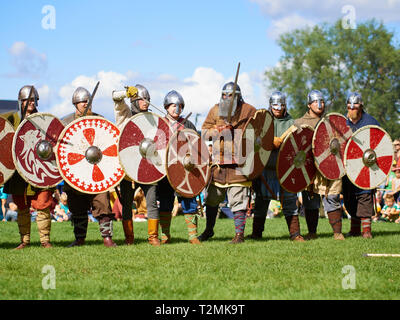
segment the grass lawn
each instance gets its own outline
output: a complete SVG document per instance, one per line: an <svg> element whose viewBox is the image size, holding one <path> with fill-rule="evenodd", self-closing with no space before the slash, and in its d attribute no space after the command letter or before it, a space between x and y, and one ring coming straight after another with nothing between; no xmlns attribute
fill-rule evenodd
<svg viewBox="0 0 400 320"><path fill-rule="evenodd" d="M334 241L328 219L320 219L318 230L319 238L305 243L294 243L288 240L288 232L284 217L267 221L262 241L248 240L243 244L233 245L228 243L234 235L233 219L218 219L213 239L198 246L190 245L187 241L187 230L183 217L179 216L173 219L172 230L173 240L171 244L158 247L147 245L147 222L135 222L135 246L123 246L124 235L121 222L114 222L114 239L119 246L115 248L105 248L102 243L97 224L90 222L86 247L65 248L74 239L70 223L53 223L51 236L53 249L40 248L36 223L32 223L31 248L19 251L11 250L19 244L18 224L11 222L0 222L0 297L5 300L26 299L95 299L184 300L213 300L328 299L400 299L399 259L387 257L381 258L365 258L362 253L400 253L400 225L392 223L376 223L372 225L374 238L370 240L359 238L349 238L344 241ZM54 267L56 289L44 290L41 282L49 277L49 272L42 273L46 264ZM347 268L342 272L344 266L352 266L355 277L355 288L344 289L341 283L352 284L347 279L350 275ZM252 219L247 220L246 234L251 233ZM306 233L306 221L301 217L302 234ZM346 218L343 223L344 233L349 230L349 222ZM205 228L205 219L200 219L199 231Z"/></svg>

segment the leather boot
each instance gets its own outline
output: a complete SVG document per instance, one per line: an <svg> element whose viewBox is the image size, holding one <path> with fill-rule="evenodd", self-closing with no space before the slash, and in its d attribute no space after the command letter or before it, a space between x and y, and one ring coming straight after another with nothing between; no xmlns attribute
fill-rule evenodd
<svg viewBox="0 0 400 320"><path fill-rule="evenodd" d="M85 243L85 238L78 238L69 245L67 246L68 248L78 246L83 246Z"/></svg>
<svg viewBox="0 0 400 320"><path fill-rule="evenodd" d="M266 222L266 218L265 216L257 217L259 216L254 216L253 221L253 228L252 233L249 237L252 239L260 239L262 238L262 234L264 230L265 220Z"/></svg>
<svg viewBox="0 0 400 320"><path fill-rule="evenodd" d="M203 232L198 238L198 240L202 242L206 241L211 238L214 234L213 229L215 225L218 209L218 207L212 207L207 205L206 208L206 228Z"/></svg>
<svg viewBox="0 0 400 320"><path fill-rule="evenodd" d="M23 242L19 244L15 249L15 250L19 250L29 247L30 245L29 243L25 243Z"/></svg>
<svg viewBox="0 0 400 320"><path fill-rule="evenodd" d="M310 240L318 238L317 237L317 233L316 235L317 230L319 215L319 209L306 209L305 212L305 216L308 230L308 234L303 238L309 240Z"/></svg>
<svg viewBox="0 0 400 320"><path fill-rule="evenodd" d="M160 212L160 216L161 236L161 244L166 244L170 243L171 238L170 231L171 222L172 216L172 212Z"/></svg>
<svg viewBox="0 0 400 320"><path fill-rule="evenodd" d="M118 246L112 241L113 231L113 226L112 215L101 215L99 219L99 226L101 235L103 238L103 242L106 247L113 247Z"/></svg>
<svg viewBox="0 0 400 320"><path fill-rule="evenodd" d="M356 217L351 217L351 227L350 232L345 235L345 237L354 237L361 236L361 222L360 218Z"/></svg>
<svg viewBox="0 0 400 320"><path fill-rule="evenodd" d="M158 238L158 231L159 219L148 219L148 243L154 246L160 246L160 241Z"/></svg>
<svg viewBox="0 0 400 320"><path fill-rule="evenodd" d="M337 240L344 240L344 237L342 233L342 211L340 210L334 210L336 211L329 212L328 215L329 222L331 226L334 233L334 239Z"/></svg>
<svg viewBox="0 0 400 320"><path fill-rule="evenodd" d="M133 222L132 219L128 219L130 220L122 220L123 227L125 238L125 244L127 245L131 245L135 242L134 241Z"/></svg>
<svg viewBox="0 0 400 320"><path fill-rule="evenodd" d="M230 244L236 244L243 243L244 241L244 233L236 233L235 237L230 241Z"/></svg>
<svg viewBox="0 0 400 320"><path fill-rule="evenodd" d="M301 242L305 241L303 237L300 234L300 228L299 219L298 215L295 215L291 216L285 216L286 221L288 226L290 237L290 238L292 241Z"/></svg>

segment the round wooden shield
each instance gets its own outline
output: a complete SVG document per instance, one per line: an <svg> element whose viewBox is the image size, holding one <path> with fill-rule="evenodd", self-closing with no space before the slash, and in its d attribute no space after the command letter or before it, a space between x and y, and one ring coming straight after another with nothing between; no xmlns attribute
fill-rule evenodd
<svg viewBox="0 0 400 320"><path fill-rule="evenodd" d="M272 149L273 151L274 125L273 118L269 112L264 109L259 109L247 122L243 133L242 152L241 156L244 161L244 165L240 167L243 174L247 176L249 180L253 180L261 174L269 159ZM241 164L242 160L237 163Z"/></svg>
<svg viewBox="0 0 400 320"><path fill-rule="evenodd" d="M56 147L56 153L57 163L64 180L73 188L83 193L94 194L105 192L119 184L125 175L118 159L117 147L120 133L117 127L111 122L99 116L86 116L75 120L66 126L60 136L60 140Z"/></svg>
<svg viewBox="0 0 400 320"><path fill-rule="evenodd" d="M314 131L312 127L303 124L300 129L290 133L285 139L282 144L278 156L276 170L280 185L288 192L296 193L303 190L314 181L317 170L314 163L314 159L312 151L312 140Z"/></svg>
<svg viewBox="0 0 400 320"><path fill-rule="evenodd" d="M55 156L54 149L58 141L60 134L64 128L63 123L56 117L47 113L36 113L30 115L22 121L15 132L13 140L12 155L15 166L21 177L31 185L38 188L50 188L56 186L63 180L58 169Z"/></svg>
<svg viewBox="0 0 400 320"><path fill-rule="evenodd" d="M166 171L168 179L171 185L177 193L184 197L189 198L197 196L207 185L211 177L210 156L207 145L202 140L196 131L189 129L184 129L175 133L171 138L168 144L166 155Z"/></svg>
<svg viewBox="0 0 400 320"><path fill-rule="evenodd" d="M12 150L12 144L15 131L11 123L7 120L1 117L0 118L0 186L4 184L5 182L9 180L15 171L15 166L13 161L12 154L9 150Z"/></svg>
<svg viewBox="0 0 400 320"><path fill-rule="evenodd" d="M391 169L394 155L392 141L388 133L378 126L370 125L361 128L353 133L346 146L344 160L345 167L347 176L352 183L358 187L365 190L374 189L384 182Z"/></svg>
<svg viewBox="0 0 400 320"><path fill-rule="evenodd" d="M352 131L346 123L346 118L342 115L338 113L329 113L320 121L314 131L312 146L316 167L324 177L330 180L334 180L342 178L345 174L344 163L344 152L348 139L352 136Z"/></svg>
<svg viewBox="0 0 400 320"><path fill-rule="evenodd" d="M138 183L145 184L152 184L157 182L166 176L165 162L166 160L166 151L169 139L172 134L171 128L166 120L160 116L151 112L141 112L131 117L122 129L118 147L119 160L127 176Z"/></svg>

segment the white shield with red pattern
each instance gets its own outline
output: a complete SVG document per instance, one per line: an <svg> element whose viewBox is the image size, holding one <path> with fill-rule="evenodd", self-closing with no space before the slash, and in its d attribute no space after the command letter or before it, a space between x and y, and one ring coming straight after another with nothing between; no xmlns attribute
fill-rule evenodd
<svg viewBox="0 0 400 320"><path fill-rule="evenodd" d="M111 122L99 116L86 116L75 120L68 125L60 135L60 141L56 148L57 162L64 180L74 189L87 194L95 194L105 192L117 185L124 178L125 174L119 162L117 148L120 133L117 127Z"/></svg>
<svg viewBox="0 0 400 320"><path fill-rule="evenodd" d="M346 145L344 161L347 176L351 182L359 188L367 190L374 189L383 183L386 179L391 169L394 156L392 141L388 133L383 129L375 125L370 125L361 128L354 132Z"/></svg>
<svg viewBox="0 0 400 320"><path fill-rule="evenodd" d="M157 182L166 176L165 162L166 160L166 151L169 139L172 134L171 128L166 120L160 116L151 112L141 112L130 118L121 131L118 148L119 160L127 176L138 183L145 184L152 184Z"/></svg>
<svg viewBox="0 0 400 320"><path fill-rule="evenodd" d="M278 156L276 170L280 185L288 192L296 193L303 190L314 181L317 170L314 163L314 159L312 151L312 139L314 131L312 127L303 124L300 129L289 134L282 143Z"/></svg>
<svg viewBox="0 0 400 320"><path fill-rule="evenodd" d="M339 179L345 175L344 162L344 153L347 142L353 133L350 128L346 123L346 118L342 115L338 113L329 113L319 122L314 132L312 145L315 162L316 167L324 177L330 180L334 180Z"/></svg>
<svg viewBox="0 0 400 320"><path fill-rule="evenodd" d="M2 185L9 180L15 171L15 166L13 160L11 151L12 147L13 138L15 133L14 129L11 123L7 120L1 117L0 118L0 185Z"/></svg>
<svg viewBox="0 0 400 320"><path fill-rule="evenodd" d="M54 152L54 148L58 141L60 134L63 130L64 126L58 118L48 113L35 113L30 115L21 122L15 133L13 141L12 154L15 166L22 178L34 187L43 188L47 188L54 187L62 181L62 177L58 169Z"/></svg>

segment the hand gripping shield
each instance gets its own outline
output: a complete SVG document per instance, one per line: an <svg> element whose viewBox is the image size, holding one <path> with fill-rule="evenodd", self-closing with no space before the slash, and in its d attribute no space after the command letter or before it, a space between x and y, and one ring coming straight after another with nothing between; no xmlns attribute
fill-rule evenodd
<svg viewBox="0 0 400 320"><path fill-rule="evenodd" d="M172 134L171 128L166 120L158 115L151 112L141 112L130 118L121 131L120 139L118 147L119 160L127 176L136 182L143 184L152 184L157 182L166 176L165 162L166 160L166 151L169 139Z"/></svg>
<svg viewBox="0 0 400 320"><path fill-rule="evenodd" d="M60 134L63 130L64 126L58 118L48 113L34 113L23 120L18 127L16 131L13 139L12 156L16 169L23 179L31 185L38 188L50 188L55 186L63 180L58 169L54 152L54 148L58 142Z"/></svg>
<svg viewBox="0 0 400 320"><path fill-rule="evenodd" d="M167 150L166 169L168 179L171 185L177 193L186 198L192 198L198 195L207 185L211 177L211 172L210 155L207 147L198 134L198 133L190 129L184 129L175 133L171 138L168 144Z"/></svg>
<svg viewBox="0 0 400 320"><path fill-rule="evenodd" d="M296 193L303 190L314 181L317 169L314 164L314 159L312 151L312 139L314 131L310 126L302 125L300 129L293 132L287 135L280 148L278 156L276 170L280 185L288 192Z"/></svg>
<svg viewBox="0 0 400 320"><path fill-rule="evenodd" d="M83 193L94 194L105 192L117 185L124 177L124 172L118 160L117 147L120 133L117 127L111 122L99 116L86 116L77 119L66 126L60 136L60 141L56 147L56 153L57 163L64 179L72 188Z"/></svg>
<svg viewBox="0 0 400 320"><path fill-rule="evenodd" d="M15 171L15 166L13 160L12 154L10 151L12 147L13 138L15 133L14 129L11 123L7 120L1 117L0 118L0 185L2 185L9 180Z"/></svg>
<svg viewBox="0 0 400 320"><path fill-rule="evenodd" d="M342 115L338 113L329 113L320 121L315 129L313 137L312 146L316 167L325 178L331 180L341 179L345 175L344 162L344 153L348 139L351 137L352 133L351 129L346 123L346 118Z"/></svg>
<svg viewBox="0 0 400 320"><path fill-rule="evenodd" d="M274 128L273 118L269 112L264 109L260 109L247 122L244 129L241 149L242 153L238 156L244 159L237 162L245 164L240 167L243 174L247 176L249 180L253 180L261 174L268 161L273 148Z"/></svg>
<svg viewBox="0 0 400 320"><path fill-rule="evenodd" d="M359 188L367 190L374 189L384 182L390 172L394 156L392 141L388 133L378 126L370 125L361 128L354 132L347 144L345 150L344 163L347 175L350 181Z"/></svg>

